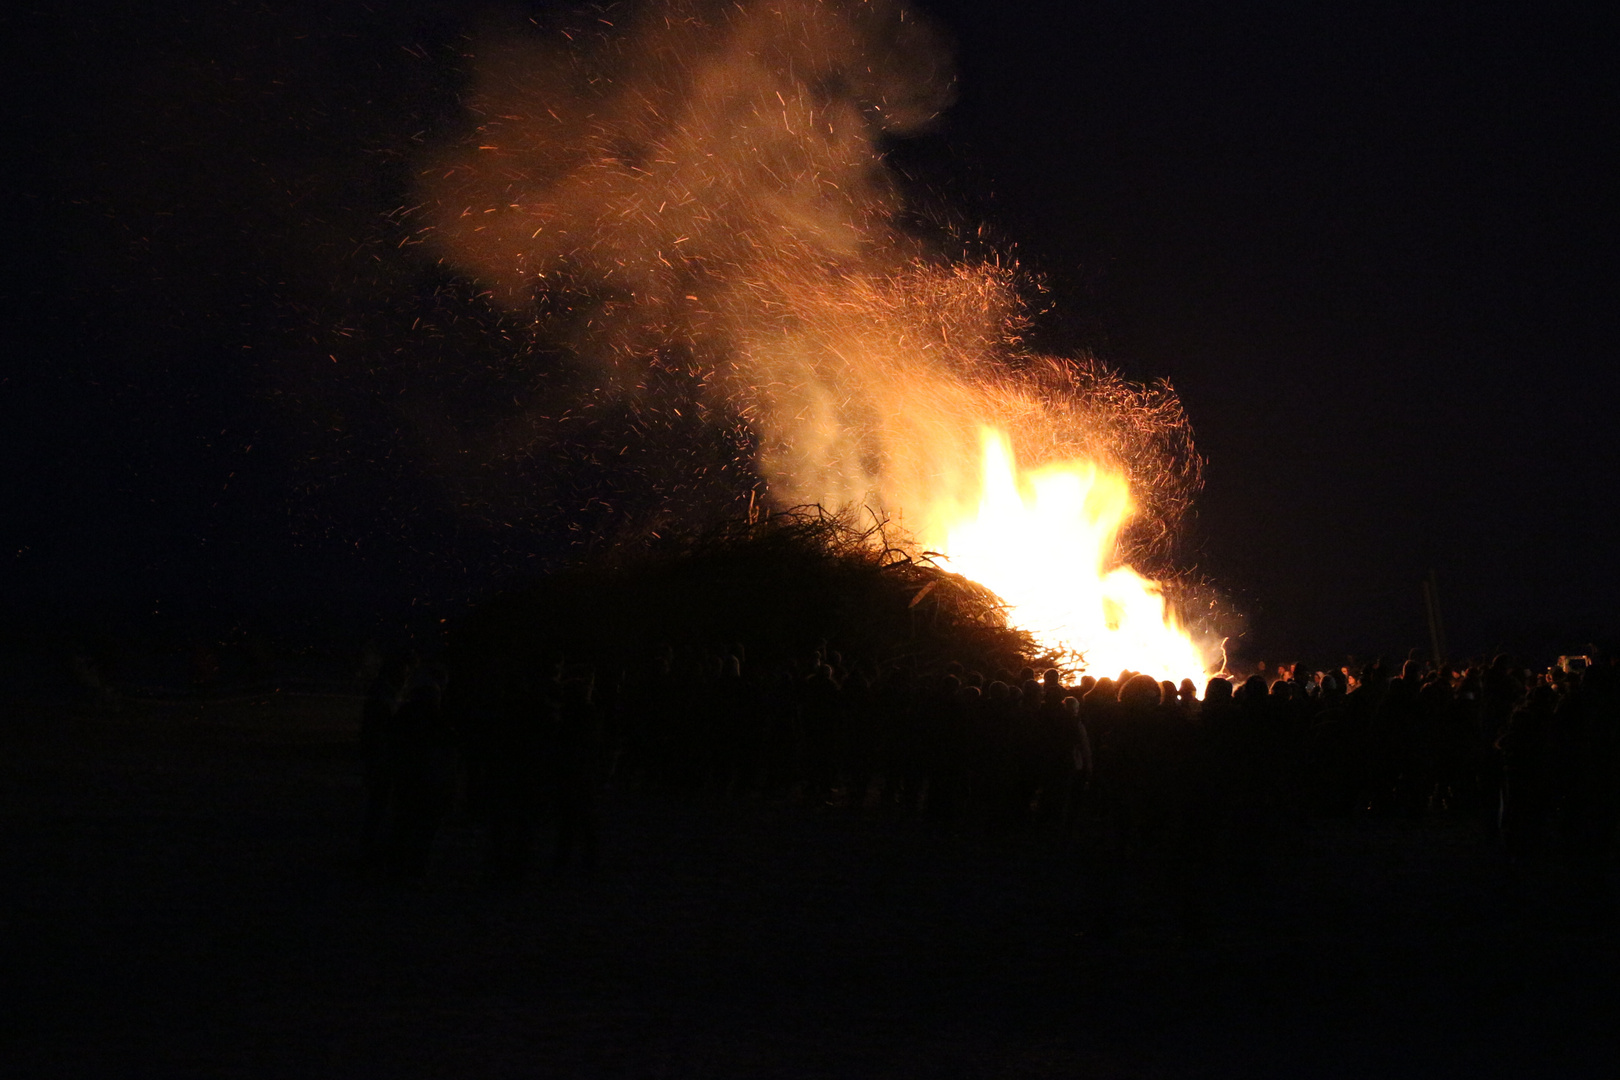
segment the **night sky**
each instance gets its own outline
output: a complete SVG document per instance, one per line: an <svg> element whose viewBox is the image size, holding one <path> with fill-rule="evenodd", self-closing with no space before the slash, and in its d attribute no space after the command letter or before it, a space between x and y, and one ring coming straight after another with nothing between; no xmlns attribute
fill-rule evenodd
<svg viewBox="0 0 1620 1080"><path fill-rule="evenodd" d="M1620 200L1609 161L1620 127L1615 25L1598 7L1338 4L1051 4L927 3L957 47L958 101L936 130L891 148L908 189L987 227L1048 283L1035 343L1056 352L1093 351L1134 379L1168 378L1180 392L1208 467L1182 561L1229 594L1257 654L1332 659L1427 644L1420 581L1435 572L1453 653L1563 649L1620 638L1620 574L1612 547L1620 293ZM169 4L160 18L96 3L9 16L13 64L7 339L0 388L5 593L18 618L142 619L156 612L213 625L315 608L340 618L469 595L591 543L552 511L615 483L572 458L492 466L488 430L538 398L565 410L575 384L471 288L411 249L402 217L422 148L459 130L467 34L518 9L444 3Z"/></svg>

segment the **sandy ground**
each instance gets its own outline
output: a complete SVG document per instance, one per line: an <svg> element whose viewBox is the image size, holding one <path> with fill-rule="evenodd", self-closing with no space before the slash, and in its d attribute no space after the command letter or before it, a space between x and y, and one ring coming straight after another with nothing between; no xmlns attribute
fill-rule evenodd
<svg viewBox="0 0 1620 1080"><path fill-rule="evenodd" d="M0 1076L674 1077L1620 1076L1620 939L1612 900L1591 900L1551 866L1514 880L1476 827L1454 820L1324 823L1282 838L1260 877L1214 873L1201 883L1211 929L1192 943L1183 935L1168 866L1135 858L1109 881L1083 852L1046 841L947 835L923 822L796 806L687 802L617 791L606 799L603 862L596 871L544 876L519 896L478 886L478 834L463 822L445 831L426 887L405 892L364 885L352 863L363 797L354 752L358 703L338 696L275 696L231 702L133 705L112 716L12 706L0 722Z"/></svg>

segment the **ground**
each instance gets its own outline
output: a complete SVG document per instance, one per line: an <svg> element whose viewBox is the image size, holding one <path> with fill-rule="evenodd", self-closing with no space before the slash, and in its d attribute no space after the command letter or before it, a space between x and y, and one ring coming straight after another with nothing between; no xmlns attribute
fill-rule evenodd
<svg viewBox="0 0 1620 1080"><path fill-rule="evenodd" d="M1358 820L1319 823L1280 836L1258 874L1212 873L1197 885L1209 914L1207 932L1188 937L1163 860L1132 858L1107 886L1094 858L1044 839L953 835L918 820L758 802L680 800L616 790L605 801L603 862L594 872L549 873L516 896L479 887L477 830L460 821L442 835L432 876L421 889L368 886L353 864L363 797L356 758L358 700L338 694L274 694L233 700L128 702L120 711L10 706L0 722L1 1074L20 1076L478 1076L756 1077L1611 1076L1620 1060L1620 926L1612 900L1591 898L1549 865L1513 877L1480 827L1439 813L1421 822Z"/></svg>

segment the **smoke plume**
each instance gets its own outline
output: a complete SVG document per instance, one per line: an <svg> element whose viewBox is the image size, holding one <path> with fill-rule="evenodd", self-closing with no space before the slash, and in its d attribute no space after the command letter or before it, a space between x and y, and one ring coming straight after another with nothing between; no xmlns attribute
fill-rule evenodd
<svg viewBox="0 0 1620 1080"><path fill-rule="evenodd" d="M1095 363L1033 356L1019 344L1027 320L1014 266L994 258L946 260L897 225L900 195L883 161L883 141L925 130L951 102L953 70L940 36L905 7L887 0L782 0L736 3L673 0L637 8L628 19L597 17L475 41L468 131L424 167L419 183L429 239L443 258L487 287L497 304L532 317L629 399L652 392L649 372L675 370L700 380L705 398L746 422L757 442L757 466L776 504L864 505L896 518L925 544L976 494L981 424L1009 431L1020 459L1032 463L1086 456L1121 469L1129 478L1140 509L1132 537L1139 554L1162 553L1199 475L1181 405L1168 387L1126 384Z"/></svg>

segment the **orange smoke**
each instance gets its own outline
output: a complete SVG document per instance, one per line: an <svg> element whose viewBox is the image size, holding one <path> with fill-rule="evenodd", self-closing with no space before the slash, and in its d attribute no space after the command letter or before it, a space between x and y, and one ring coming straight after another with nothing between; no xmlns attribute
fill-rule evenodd
<svg viewBox="0 0 1620 1080"><path fill-rule="evenodd" d="M1041 641L1084 651L1089 666L1112 673L1125 666L1180 677L1204 672L1155 587L1122 564L1122 549L1164 552L1199 473L1184 417L1169 387L1130 386L1094 364L1031 356L1019 343L1027 320L1015 266L993 257L943 259L895 225L900 200L883 163L879 140L923 129L949 101L953 82L936 34L900 4L875 0L780 0L767 4L672 0L610 30L593 18L546 36L507 35L478 47L476 79L468 99L474 129L421 171L425 236L445 258L489 286L499 303L530 311L632 400L648 391L648 362L680 365L702 381L715 402L746 421L759 438L756 466L778 505L865 506L900 523L923 546L946 552L952 568L993 588ZM1014 446L1032 466L1020 472Z"/></svg>

